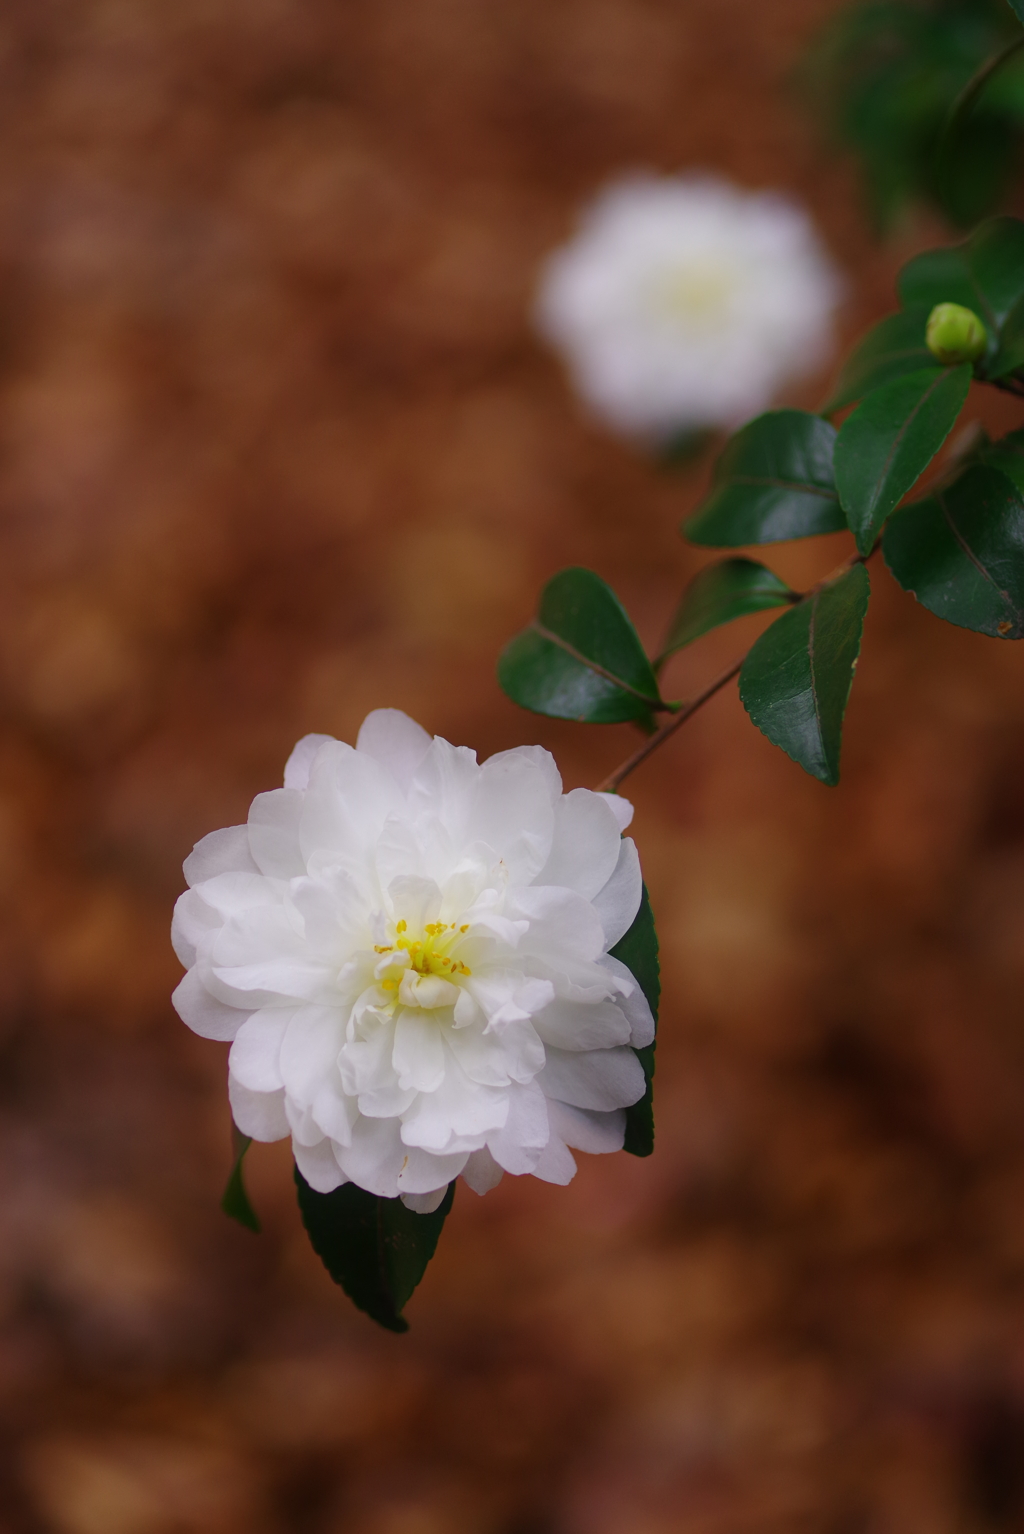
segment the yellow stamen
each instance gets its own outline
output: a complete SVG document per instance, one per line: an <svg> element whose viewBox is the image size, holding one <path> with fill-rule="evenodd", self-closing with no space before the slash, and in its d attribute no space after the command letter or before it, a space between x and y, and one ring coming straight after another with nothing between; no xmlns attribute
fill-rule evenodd
<svg viewBox="0 0 1024 1534"><path fill-rule="evenodd" d="M404 919L397 922L396 931L400 934L407 932L407 924Z"/></svg>
<svg viewBox="0 0 1024 1534"><path fill-rule="evenodd" d="M380 954L394 951L392 945L374 945L374 951Z"/></svg>

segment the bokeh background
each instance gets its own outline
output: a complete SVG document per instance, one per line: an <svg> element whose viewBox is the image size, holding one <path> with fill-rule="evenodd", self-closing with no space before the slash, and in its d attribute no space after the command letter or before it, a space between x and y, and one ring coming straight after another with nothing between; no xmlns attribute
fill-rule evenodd
<svg viewBox="0 0 1024 1534"><path fill-rule="evenodd" d="M675 529L706 483L706 464L669 473L585 421L526 319L536 267L603 179L628 167L719 170L747 187L782 186L808 202L850 281L844 337L887 310L900 260L947 233L918 219L882 249L871 242L852 171L828 154L791 95L788 72L835 0L6 0L0 22L0 1521L1 1534L525 1534L953 1534L1024 1528L1024 651L939 624L878 571L837 791L811 781L749 726L734 692L717 699L630 783L664 950L657 1149L653 1159L586 1158L568 1191L512 1178L482 1201L463 1187L403 1338L381 1333L333 1288L300 1232L286 1145L253 1148L248 1179L266 1231L254 1238L217 1210L230 1159L224 1047L191 1037L167 1002L179 973L166 938L183 856L208 829L239 821L306 730L353 735L368 708L390 704L482 754L531 740L556 751L567 786L596 783L635 743L627 727L589 730L523 715L498 692L493 661L556 568L584 561L614 583L653 645L704 552L686 549ZM678 695L716 673L757 630L757 621L699 643L668 674ZM809 583L846 552L843 538L773 552L782 574ZM1020 411L997 400L975 411L1008 428ZM814 405L825 378L791 400Z"/></svg>

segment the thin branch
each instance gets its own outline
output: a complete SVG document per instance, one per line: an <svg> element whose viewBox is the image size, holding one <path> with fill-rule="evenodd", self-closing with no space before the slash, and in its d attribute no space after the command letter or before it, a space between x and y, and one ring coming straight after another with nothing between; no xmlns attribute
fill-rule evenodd
<svg viewBox="0 0 1024 1534"><path fill-rule="evenodd" d="M613 792L624 779L698 710L705 703L738 674L746 657L746 652L695 698L684 704L680 712L675 715L597 786L597 792Z"/></svg>
<svg viewBox="0 0 1024 1534"><path fill-rule="evenodd" d="M748 655L749 649L694 698L683 704L679 711L663 725L597 786L596 792L614 792L625 778L629 775L739 673ZM857 565L867 563L882 544L879 537L867 554L854 553L800 597L801 601L811 598Z"/></svg>

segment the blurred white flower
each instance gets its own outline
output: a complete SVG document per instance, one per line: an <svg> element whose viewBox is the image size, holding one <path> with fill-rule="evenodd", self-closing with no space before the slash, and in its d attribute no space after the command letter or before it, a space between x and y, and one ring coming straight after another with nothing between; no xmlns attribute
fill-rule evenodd
<svg viewBox="0 0 1024 1534"><path fill-rule="evenodd" d="M626 1107L644 1094L643 1071L631 1047L653 1039L651 1011L630 972L607 952L631 926L642 895L636 846L621 835L633 812L625 799L579 789L564 795L553 757L540 747L520 747L478 764L474 752L431 737L400 711L371 712L354 748L325 736L306 736L285 767L285 787L256 797L246 825L215 832L200 841L184 866L190 889L177 901L172 938L187 973L173 996L180 1017L201 1036L232 1041L228 1088L236 1124L256 1140L292 1139L296 1162L310 1186L324 1193L347 1181L428 1212L459 1173L481 1194L506 1171L566 1184L577 1169L568 1146L599 1153L622 1148Z"/></svg>
<svg viewBox="0 0 1024 1534"><path fill-rule="evenodd" d="M578 393L598 417L625 433L663 438L686 428L735 426L768 406L782 383L816 370L828 358L833 314L842 289L838 273L818 240L807 213L777 193L748 194L716 178L636 174L612 183L588 206L574 239L550 255L542 271L535 315L540 332L565 355Z"/></svg>

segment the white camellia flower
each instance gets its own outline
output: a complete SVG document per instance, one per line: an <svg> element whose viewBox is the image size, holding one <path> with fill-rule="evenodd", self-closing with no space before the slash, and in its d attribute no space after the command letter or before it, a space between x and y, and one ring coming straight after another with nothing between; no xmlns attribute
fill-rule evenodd
<svg viewBox="0 0 1024 1534"><path fill-rule="evenodd" d="M747 194L715 178L635 174L609 185L586 210L576 237L549 256L542 273L535 315L540 331L565 354L577 391L600 419L627 433L658 438L689 428L735 426L768 406L781 384L817 369L828 356L833 314L842 288L835 268L821 247L807 213L777 193Z"/></svg>
<svg viewBox="0 0 1024 1534"><path fill-rule="evenodd" d="M478 763L473 752L430 736L400 711L380 710L367 716L354 747L317 734L301 739L287 764L283 788L256 796L246 825L214 832L200 841L184 866L190 888L176 903L174 946L188 972L174 994L175 1009L189 1026L205 1037L230 1041L229 1090L234 1120L244 1133L264 1142L291 1136L297 1166L311 1187L325 1193L348 1181L425 1213L437 1207L449 1182L459 1174L481 1194L508 1172L566 1184L577 1170L569 1147L600 1153L622 1148L626 1107L644 1095L644 1073L631 1046L651 1043L655 1029L648 1004L629 970L607 952L629 929L641 901L641 876L635 845L621 835L633 812L623 798L579 789L564 795L553 757L540 747L520 747Z"/></svg>

